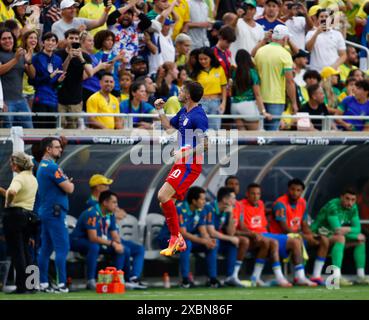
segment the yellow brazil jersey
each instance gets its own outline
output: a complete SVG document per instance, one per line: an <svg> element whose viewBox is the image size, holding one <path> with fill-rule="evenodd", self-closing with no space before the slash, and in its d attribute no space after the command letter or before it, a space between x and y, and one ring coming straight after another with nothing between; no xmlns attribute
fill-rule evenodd
<svg viewBox="0 0 369 320"><path fill-rule="evenodd" d="M103 3L97 4L90 2L86 4L80 9L78 16L82 18L85 18L94 20L98 20L103 15L105 8L104 4ZM97 28L90 30L90 33L94 36L98 31L105 30L107 29L107 25L105 24ZM109 13L111 13L116 10L114 4L110 9Z"/></svg>
<svg viewBox="0 0 369 320"><path fill-rule="evenodd" d="M121 93L120 100L121 101L128 100L129 98L129 94Z"/></svg>
<svg viewBox="0 0 369 320"><path fill-rule="evenodd" d="M87 113L114 113L119 114L120 112L119 105L119 101L116 97L109 93L109 103L105 98L99 91L93 94L87 101ZM99 122L109 129L115 129L115 122L114 117L95 117L95 121Z"/></svg>
<svg viewBox="0 0 369 320"><path fill-rule="evenodd" d="M351 3L353 7L351 10L344 11L347 18L347 20L350 26L348 28L347 33L351 35L355 35L356 33L355 29L356 27L356 21L355 19L356 17L359 13L361 6L368 1L362 0L351 0ZM363 11L360 13L365 15L364 19L365 18L366 20L366 15Z"/></svg>
<svg viewBox="0 0 369 320"><path fill-rule="evenodd" d="M287 50L277 43L273 42L257 50L255 57L255 61L261 81L261 93L264 103L285 104L286 100L286 85L285 72L292 71L293 62L291 54Z"/></svg>
<svg viewBox="0 0 369 320"><path fill-rule="evenodd" d="M345 82L351 70L357 69L357 67L355 66L349 67L345 64L341 64L338 69L339 69L340 75L340 80L343 82Z"/></svg>
<svg viewBox="0 0 369 320"><path fill-rule="evenodd" d="M4 1L0 1L0 22L4 22L4 21L12 19L15 19L15 14L12 8L8 7L7 8L3 2Z"/></svg>
<svg viewBox="0 0 369 320"><path fill-rule="evenodd" d="M364 0L361 4L359 9L356 15L356 17L364 19L367 19L368 15L364 12L364 6L368 1L369 3L369 0Z"/></svg>
<svg viewBox="0 0 369 320"><path fill-rule="evenodd" d="M166 102L164 106L164 112L167 114L177 114L178 112L181 108L181 104L179 101L177 96L171 96Z"/></svg>
<svg viewBox="0 0 369 320"><path fill-rule="evenodd" d="M201 71L198 76L196 80L198 82L203 86L204 90L204 96L208 95L212 95L221 94L222 90L222 86L227 85L227 79L223 68L221 66L216 68L211 68L208 72L206 71Z"/></svg>
<svg viewBox="0 0 369 320"><path fill-rule="evenodd" d="M174 8L174 12L178 15L178 19L175 24L173 30L172 39L173 37L173 41L180 32L184 24L185 23L190 21L190 10L189 5L187 0L180 0L180 2L179 6L175 6ZM171 3L175 0L169 0L169 3Z"/></svg>

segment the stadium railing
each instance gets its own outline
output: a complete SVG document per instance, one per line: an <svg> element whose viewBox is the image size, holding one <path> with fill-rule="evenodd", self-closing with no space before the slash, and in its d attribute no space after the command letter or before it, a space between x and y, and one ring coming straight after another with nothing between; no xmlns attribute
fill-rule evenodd
<svg viewBox="0 0 369 320"><path fill-rule="evenodd" d="M134 128L133 118L149 119L154 120L154 128L160 128L159 117L157 114L132 114L122 113L118 114L112 113L48 113L23 112L0 112L0 124L2 119L4 127L6 117L10 116L23 117L21 116L55 117L57 129L62 129L62 117L77 117L84 120L83 125L87 125L89 117L117 117L121 118L125 121L124 128L129 129ZM297 120L305 118L312 120L321 120L322 125L321 127L322 131L336 131L331 128L336 120L358 120L369 121L369 116L328 116L284 115L279 116L273 116L273 119L288 119ZM240 115L211 115L207 114L208 118L213 119L232 120L241 119L246 120L251 117ZM259 130L263 131L265 116L254 117L253 115L252 119L258 118L259 124ZM168 115L169 119L174 115ZM84 129L84 127L79 127L79 129ZM156 126L155 121L158 125Z"/></svg>

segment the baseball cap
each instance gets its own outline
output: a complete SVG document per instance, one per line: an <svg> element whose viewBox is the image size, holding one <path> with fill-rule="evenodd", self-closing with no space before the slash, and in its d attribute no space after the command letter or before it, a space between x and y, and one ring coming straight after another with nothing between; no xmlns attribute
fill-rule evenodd
<svg viewBox="0 0 369 320"><path fill-rule="evenodd" d="M338 75L339 73L340 72L336 70L332 67L328 66L322 69L320 74L323 79L326 79L333 75Z"/></svg>
<svg viewBox="0 0 369 320"><path fill-rule="evenodd" d="M132 65L136 63L145 62L146 64L146 61L143 56L139 55L137 56L135 56L131 58L130 63Z"/></svg>
<svg viewBox="0 0 369 320"><path fill-rule="evenodd" d="M292 59L293 57L293 61L294 60L301 57L309 57L309 52L300 49L295 55L293 55Z"/></svg>
<svg viewBox="0 0 369 320"><path fill-rule="evenodd" d="M284 25L276 25L273 30L272 39L278 40L282 40L283 38L287 36L289 37L291 36L289 31L287 27Z"/></svg>
<svg viewBox="0 0 369 320"><path fill-rule="evenodd" d="M255 0L244 0L242 4L242 6L247 5L249 5L255 8L257 7L257 4Z"/></svg>
<svg viewBox="0 0 369 320"><path fill-rule="evenodd" d="M111 185L113 182L113 180L106 177L100 174L96 174L92 176L89 181L89 185L90 187L94 187L98 185Z"/></svg>
<svg viewBox="0 0 369 320"><path fill-rule="evenodd" d="M310 17L316 15L318 11L318 10L322 9L322 7L318 5L315 5L311 7L310 8L308 12L308 14Z"/></svg>
<svg viewBox="0 0 369 320"><path fill-rule="evenodd" d="M282 5L282 4L281 0L266 0L265 3L266 4L270 2L273 2L280 6Z"/></svg>
<svg viewBox="0 0 369 320"><path fill-rule="evenodd" d="M29 4L29 2L25 0L16 0L18 1L14 1L10 6L11 8L16 7L27 4Z"/></svg>
<svg viewBox="0 0 369 320"><path fill-rule="evenodd" d="M75 0L63 0L60 5L60 8L61 10L72 7L73 6L79 6L79 3L74 1Z"/></svg>
<svg viewBox="0 0 369 320"><path fill-rule="evenodd" d="M175 23L173 20L166 18L164 22L164 25L171 25Z"/></svg>

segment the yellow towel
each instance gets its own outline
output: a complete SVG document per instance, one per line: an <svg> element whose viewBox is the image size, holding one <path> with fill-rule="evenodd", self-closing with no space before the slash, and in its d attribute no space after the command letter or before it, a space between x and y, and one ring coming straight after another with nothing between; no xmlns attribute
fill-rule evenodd
<svg viewBox="0 0 369 320"><path fill-rule="evenodd" d="M309 257L303 241L302 242L302 251L304 262L308 261ZM301 235L296 233L290 233L286 235L290 238L296 238L303 239ZM291 257L291 252L288 257L284 259L283 260L284 263L288 263L289 262Z"/></svg>

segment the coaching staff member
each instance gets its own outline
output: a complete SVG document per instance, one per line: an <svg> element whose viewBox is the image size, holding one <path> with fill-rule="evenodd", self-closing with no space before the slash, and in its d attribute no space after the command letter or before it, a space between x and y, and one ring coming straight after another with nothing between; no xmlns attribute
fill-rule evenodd
<svg viewBox="0 0 369 320"><path fill-rule="evenodd" d="M69 291L66 285L66 260L69 249L69 236L65 221L67 213L69 209L68 194L74 193L74 185L71 180L67 177L59 167L56 162L61 156L63 149L59 138L46 137L41 142L41 149L43 156L37 172L37 179L39 186L39 207L38 211L41 219L41 246L39 258L40 278L40 292L53 292L54 290L49 286L48 279L48 272L49 258L54 250L56 255L55 260L58 282L58 287L55 291L65 293Z"/></svg>
<svg viewBox="0 0 369 320"><path fill-rule="evenodd" d="M5 237L8 250L11 257L12 263L16 271L16 290L10 293L28 293L26 286L26 268L31 262L28 248L31 231L30 218L34 206L37 189L38 187L36 178L32 175L32 169L33 165L32 158L23 152L14 152L10 159L10 166L12 171L17 174L13 179L8 189L0 188L0 195L5 196L5 212L3 220Z"/></svg>

